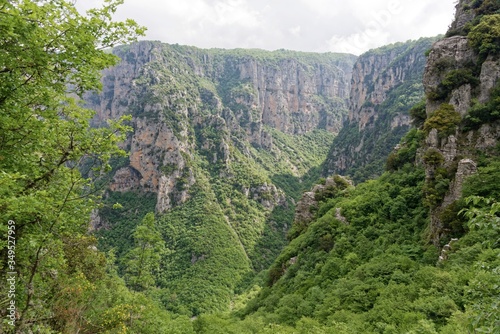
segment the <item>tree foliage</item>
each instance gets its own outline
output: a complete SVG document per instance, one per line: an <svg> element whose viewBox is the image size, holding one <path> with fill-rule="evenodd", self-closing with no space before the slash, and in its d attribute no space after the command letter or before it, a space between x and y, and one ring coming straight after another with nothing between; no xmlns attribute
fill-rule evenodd
<svg viewBox="0 0 500 334"><path fill-rule="evenodd" d="M100 88L100 71L116 63L117 58L106 51L109 47L133 40L145 30L130 19L124 22L113 22L110 18L122 1L107 0L101 8L89 10L85 16L78 13L73 4L63 0L30 1L26 0L4 1L0 3L0 180L1 267L2 281L6 274L6 238L7 221L15 221L16 251L15 267L17 287L15 300L17 309L16 331L27 332L29 327L42 332L44 328L53 328L62 331L81 325L87 299L86 290L91 296L96 286L93 281L104 278L101 253L91 257L88 249L94 242L86 236L91 209L95 208L98 196L89 178L83 178L79 167L85 159L89 162L95 176L107 169L107 162L112 155L124 153L117 146L129 129L122 121L110 121L108 127L96 129L88 127L93 112L82 107L78 99L84 92ZM73 300L82 305L64 305L63 300ZM59 311L68 313L60 317ZM5 332L11 329L4 327Z"/></svg>
<svg viewBox="0 0 500 334"><path fill-rule="evenodd" d="M125 279L128 285L135 291L142 291L155 286L155 276L159 276L160 266L160 261L166 252L165 243L160 232L157 227L155 221L154 213L150 212L143 219L140 225L135 228L133 235L135 246L125 256Z"/></svg>
<svg viewBox="0 0 500 334"><path fill-rule="evenodd" d="M500 15L499 13L491 15L487 15L482 18L479 24L473 27L468 35L468 39L470 44L479 54L484 59L490 54L498 54L500 51Z"/></svg>
<svg viewBox="0 0 500 334"><path fill-rule="evenodd" d="M428 117L424 124L423 130L429 133L432 129L436 129L438 131L438 135L442 138L454 133L461 120L461 116L455 109L452 105L448 104L441 104L439 108Z"/></svg>

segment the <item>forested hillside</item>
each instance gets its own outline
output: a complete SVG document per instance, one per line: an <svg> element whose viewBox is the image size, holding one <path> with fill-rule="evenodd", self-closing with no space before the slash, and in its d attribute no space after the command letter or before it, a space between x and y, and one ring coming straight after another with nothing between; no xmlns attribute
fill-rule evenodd
<svg viewBox="0 0 500 334"><path fill-rule="evenodd" d="M498 164L500 160L498 110L499 54L498 13L500 3L488 1L459 1L455 22L445 38L434 44L430 50L423 80L427 103L415 106L411 112L413 122L417 127L408 133L388 159L385 172L380 178L362 183L354 187L347 182L335 182L329 187L316 188L315 218L306 224L296 221L289 234L290 242L267 272L266 284L238 315L247 319L258 319L264 323L275 323L276 332L326 333L499 333L500 325L500 274L499 225L500 220Z"/></svg>
<svg viewBox="0 0 500 334"><path fill-rule="evenodd" d="M455 20L443 39L423 39L372 50L358 58L345 54L319 54L285 51L203 49L145 41L132 43L145 30L132 21L114 22L110 19L122 1L111 1L82 17L71 3L61 0L38 2L23 0L0 3L0 227L0 274L7 287L0 291L0 333L379 333L500 333L500 115L500 2L496 0L459 0Z"/></svg>
<svg viewBox="0 0 500 334"><path fill-rule="evenodd" d="M355 182L359 182L377 177L383 172L386 160L389 154L411 127L411 122L409 110L419 102L424 103L424 90L422 82L426 60L426 54L438 38L421 38L420 40L394 44L370 51L360 56L354 66L352 84L349 105L349 114L341 130L332 144L322 171L325 176L335 174L349 175Z"/></svg>

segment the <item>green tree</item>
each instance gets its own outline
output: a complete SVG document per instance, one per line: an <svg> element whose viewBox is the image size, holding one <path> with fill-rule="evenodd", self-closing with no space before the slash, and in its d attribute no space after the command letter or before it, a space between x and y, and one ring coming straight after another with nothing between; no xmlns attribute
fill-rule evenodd
<svg viewBox="0 0 500 334"><path fill-rule="evenodd" d="M443 138L453 134L456 128L461 120L461 115L454 109L453 105L447 104L441 104L439 108L428 117L424 124L423 128L425 132L429 133L433 129L437 129L439 136Z"/></svg>
<svg viewBox="0 0 500 334"><path fill-rule="evenodd" d="M495 14L491 15L487 15L482 18L479 24L472 28L472 29L468 35L468 39L471 46L485 59L488 54L498 54L500 51L500 14Z"/></svg>
<svg viewBox="0 0 500 334"><path fill-rule="evenodd" d="M74 264L71 256L76 248L70 244L87 233L90 213L96 206L98 195L90 179L82 177L80 166L84 160L96 176L109 168L107 162L113 154L125 154L117 146L128 130L122 120L110 122L107 128L91 129L88 123L95 113L82 107L79 100L85 92L100 89L100 71L118 62L118 58L106 51L110 47L135 40L145 30L133 21L111 22L112 15L123 0L106 0L101 8L89 10L86 15L81 15L70 1L60 0L0 0L0 241L0 274L3 282L8 272L16 272L16 304L18 319L15 324L17 332L27 332L28 328L38 332L45 332L45 327L68 332L67 322L79 323L73 317L82 317L79 312L63 315L60 322L55 320L58 291L79 290L97 277L92 277L93 269ZM8 267L7 234L9 220L13 222L16 241L15 264L13 269ZM89 262L84 265L99 267L99 261ZM0 329L3 333L14 329L9 327Z"/></svg>
<svg viewBox="0 0 500 334"><path fill-rule="evenodd" d="M140 225L137 226L133 234L135 247L129 251L125 257L125 262L126 270L125 279L129 287L136 291L143 291L155 285L155 275L160 271L160 263L162 256L166 252L165 243L155 223L155 218L153 213L148 213L143 219Z"/></svg>
<svg viewBox="0 0 500 334"><path fill-rule="evenodd" d="M480 262L474 264L475 275L469 282L466 296L469 302L469 328L475 332L500 334L500 260L500 251L499 247L500 243L500 203L493 199L476 196L470 196L465 201L472 207L462 210L468 221L468 225L469 229L481 235L483 250Z"/></svg>

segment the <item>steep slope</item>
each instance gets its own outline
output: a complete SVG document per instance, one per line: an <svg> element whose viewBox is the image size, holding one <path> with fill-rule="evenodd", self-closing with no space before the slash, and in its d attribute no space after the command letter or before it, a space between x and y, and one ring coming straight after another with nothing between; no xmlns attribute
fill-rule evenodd
<svg viewBox="0 0 500 334"><path fill-rule="evenodd" d="M500 153L498 144L500 137L499 109L500 85L500 50L498 46L500 35L498 31L500 3L496 1L464 1L458 2L456 17L445 38L434 45L431 50L425 72L424 82L427 99L423 129L426 136L424 146L420 152L420 160L426 170L426 183L425 192L427 205L431 208L430 236L436 246L443 245L452 237L458 237L465 232L455 217L464 205L460 199L464 182L467 177L477 172L478 167L488 167L495 163ZM491 184L482 192L490 193L495 186Z"/></svg>
<svg viewBox="0 0 500 334"><path fill-rule="evenodd" d="M499 1L458 1L457 18L446 38L435 43L430 51L423 81L427 102L416 107L412 115L419 128L410 131L391 155L389 170L379 178L353 186L339 176L328 179L305 194L297 206L300 210L290 235L290 242L270 268L264 286L239 314L248 322L273 323L275 333L454 333L498 333L500 328L500 314L497 309L500 302L500 178L499 85L500 5Z"/></svg>
<svg viewBox="0 0 500 334"><path fill-rule="evenodd" d="M360 56L354 66L349 105L349 115L342 129L332 145L324 166L323 175L329 175L336 173L353 177L357 182L372 178L382 173L387 156L409 129L411 125L409 111L411 107L422 99L424 95L422 80L426 59L425 54L437 38L423 38L417 41L395 44L370 51Z"/></svg>
<svg viewBox="0 0 500 334"><path fill-rule="evenodd" d="M142 42L113 50L123 60L120 64L104 73L102 95L87 96L87 104L97 111L93 126L101 126L108 120L131 114L133 131L122 146L130 153L129 158L114 162L105 206L94 217L94 225L102 239L103 249L116 248L120 259L132 245L131 232L146 212L155 210L160 216L159 224L169 251L162 261L162 271L156 276L164 304L169 308L181 313L194 314L227 308L234 289L248 272L265 268L283 246L294 208L294 199L319 176L319 167L345 115L354 56L338 54L310 54L285 51L268 52L257 50L208 50L150 42ZM115 202L125 203L122 209L115 210L110 207Z"/></svg>

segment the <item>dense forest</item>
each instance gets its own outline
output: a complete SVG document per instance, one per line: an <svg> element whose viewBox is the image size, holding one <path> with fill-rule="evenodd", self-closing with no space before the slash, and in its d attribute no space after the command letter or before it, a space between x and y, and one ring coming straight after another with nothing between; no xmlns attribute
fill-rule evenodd
<svg viewBox="0 0 500 334"><path fill-rule="evenodd" d="M82 16L70 1L0 0L0 279L0 333L400 333L500 333L500 0L460 0L455 19L445 37L399 44L366 53L358 59L374 59L381 54L399 53L373 82L385 84L393 68L400 68L406 57L416 64L408 81L395 84L382 103L364 102L362 109L382 115L362 130L349 109L345 69L355 64L352 55L317 55L289 51L231 50L205 50L150 42L133 43L146 30L131 20L116 22L111 19L122 1L112 0ZM355 140L369 141L370 157L354 156L350 175L323 175L337 155L357 132ZM294 84L281 93L270 82L292 74L304 82L315 75L325 81L307 87L307 99ZM390 128L389 116L398 113L410 119L412 126L395 126L387 142L376 133ZM280 118L272 116L270 106L296 101L289 96L300 96L294 113L281 108ZM139 59L149 59L132 80L124 75L136 70ZM243 75L248 68L258 68L259 76ZM297 111L307 105L309 119ZM123 88L132 81L133 92ZM350 116L343 129L337 125ZM267 114L258 114L260 103Z"/></svg>

